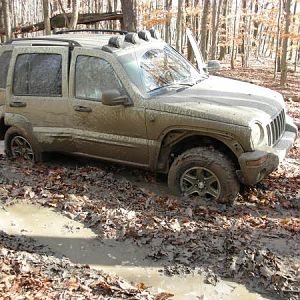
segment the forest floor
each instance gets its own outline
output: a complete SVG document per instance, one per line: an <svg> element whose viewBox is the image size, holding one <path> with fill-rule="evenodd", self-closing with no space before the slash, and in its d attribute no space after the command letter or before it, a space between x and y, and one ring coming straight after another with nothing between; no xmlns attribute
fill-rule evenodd
<svg viewBox="0 0 300 300"><path fill-rule="evenodd" d="M61 214L79 222L94 232L100 240L107 239L118 241L127 241L146 250L145 257L157 261L164 260L164 266L161 271L167 276L203 273L208 284L215 285L221 280L226 279L241 283L249 289L272 299L299 299L300 291L300 141L299 137L288 157L275 172L256 186L246 189L232 206L208 204L191 200L185 200L168 195L165 189L166 183L164 178L156 177L150 172L83 159L64 158L60 157L46 163L33 165L18 161L10 161L4 156L0 155L0 199L3 210L17 203L27 203L45 207L50 207ZM75 297L114 299L153 299L160 300L170 298L171 294L162 292L157 295L151 294L143 283L132 285L119 278L96 271L86 266L74 265L62 258L53 257L49 251L24 235L19 236L9 235L0 230L0 296L11 300L19 295L34 296L41 299L45 294L51 299L63 294L66 300ZM272 72L253 66L247 69L221 70L223 76L245 80L272 88L284 93L290 114L296 121L300 121L300 102L292 101L300 98L300 77L289 73L288 88L283 90L271 80ZM209 299L202 295L199 299Z"/></svg>

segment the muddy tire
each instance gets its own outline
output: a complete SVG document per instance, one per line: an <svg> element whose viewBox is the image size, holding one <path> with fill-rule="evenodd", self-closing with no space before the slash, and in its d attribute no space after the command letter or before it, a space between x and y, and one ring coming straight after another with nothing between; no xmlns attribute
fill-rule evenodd
<svg viewBox="0 0 300 300"><path fill-rule="evenodd" d="M5 135L5 151L6 155L10 158L21 158L34 162L40 161L42 160L42 156L40 152L36 150L36 149L30 139L23 133L18 129L14 127L10 127L7 131Z"/></svg>
<svg viewBox="0 0 300 300"><path fill-rule="evenodd" d="M203 147L199 147L188 150L177 157L171 165L168 176L168 185L171 191L176 195L182 195L190 197L198 197L206 201L216 201L220 203L232 204L235 199L240 189L240 185L235 173L235 169L233 163L222 153L212 148Z"/></svg>

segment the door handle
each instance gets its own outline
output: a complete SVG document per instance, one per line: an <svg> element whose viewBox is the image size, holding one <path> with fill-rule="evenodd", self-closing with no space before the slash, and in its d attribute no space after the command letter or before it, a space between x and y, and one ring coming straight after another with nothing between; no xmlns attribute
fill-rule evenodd
<svg viewBox="0 0 300 300"><path fill-rule="evenodd" d="M27 104L24 102L16 101L12 101L14 102L10 102L9 106L12 107L26 107Z"/></svg>
<svg viewBox="0 0 300 300"><path fill-rule="evenodd" d="M75 106L73 107L75 111L82 112L92 112L92 108L83 106Z"/></svg>

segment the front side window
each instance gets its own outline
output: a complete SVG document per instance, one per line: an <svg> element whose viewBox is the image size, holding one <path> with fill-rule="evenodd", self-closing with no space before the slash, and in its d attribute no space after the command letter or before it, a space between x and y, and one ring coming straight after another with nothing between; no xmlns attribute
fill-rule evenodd
<svg viewBox="0 0 300 300"><path fill-rule="evenodd" d="M62 95L62 56L58 54L44 54L32 53L30 54L22 54L18 55L15 65L13 85L13 94L19 96L34 96L53 97Z"/></svg>
<svg viewBox="0 0 300 300"><path fill-rule="evenodd" d="M100 58L88 56L78 55L76 62L75 89L75 94L76 98L89 100L94 101L101 101L102 97L102 93L107 90L117 89L121 94L123 91L122 85L117 77L111 65L106 61Z"/></svg>
<svg viewBox="0 0 300 300"><path fill-rule="evenodd" d="M5 88L6 86L7 75L10 61L12 53L12 51L4 51L0 57L0 88Z"/></svg>

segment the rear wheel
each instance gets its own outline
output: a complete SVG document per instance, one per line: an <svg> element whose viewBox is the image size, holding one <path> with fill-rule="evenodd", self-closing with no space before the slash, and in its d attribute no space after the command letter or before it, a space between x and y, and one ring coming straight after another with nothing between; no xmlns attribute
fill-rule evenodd
<svg viewBox="0 0 300 300"><path fill-rule="evenodd" d="M27 160L35 161L34 160L34 154L32 148L30 144L24 137L16 135L11 139L10 146L11 156L14 157L21 157Z"/></svg>
<svg viewBox="0 0 300 300"><path fill-rule="evenodd" d="M206 201L216 201L222 203L232 203L236 197L240 189L240 185L236 176L234 165L224 154L212 148L202 147L198 147L186 151L175 159L170 168L168 178L168 184L170 189L177 195L184 195L190 197L196 197Z"/></svg>
<svg viewBox="0 0 300 300"><path fill-rule="evenodd" d="M17 128L12 127L7 130L7 131L5 135L5 149L6 155L10 158L21 158L34 162L38 160L38 159L41 155L37 152L35 150L30 139L21 133L19 131Z"/></svg>

